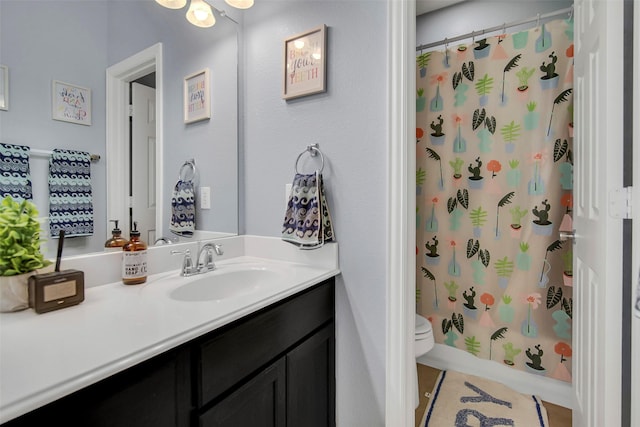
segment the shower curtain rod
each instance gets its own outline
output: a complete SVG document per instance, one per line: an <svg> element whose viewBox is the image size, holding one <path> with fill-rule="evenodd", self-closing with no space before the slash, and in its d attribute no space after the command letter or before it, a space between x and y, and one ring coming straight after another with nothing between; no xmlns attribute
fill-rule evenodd
<svg viewBox="0 0 640 427"><path fill-rule="evenodd" d="M479 36L512 27L538 21L551 17L568 13L569 13L570 18L573 12L573 6L567 8L544 14L538 14L537 16L526 19L503 24L477 31L475 31L452 38L445 38L439 41L425 44L416 47L416 52L445 44Z"/></svg>

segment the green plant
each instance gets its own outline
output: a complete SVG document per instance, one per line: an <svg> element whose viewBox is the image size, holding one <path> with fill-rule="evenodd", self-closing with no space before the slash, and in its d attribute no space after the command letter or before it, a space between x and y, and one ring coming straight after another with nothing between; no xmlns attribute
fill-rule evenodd
<svg viewBox="0 0 640 427"><path fill-rule="evenodd" d="M478 95L480 96L484 96L489 94L493 88L494 78L489 76L490 75L486 74L476 83L475 87Z"/></svg>
<svg viewBox="0 0 640 427"><path fill-rule="evenodd" d="M528 86L528 81L535 71L535 69L534 68L522 67L516 74L519 80L520 84L519 89L523 90L527 88Z"/></svg>
<svg viewBox="0 0 640 427"><path fill-rule="evenodd" d="M426 171L424 171L421 167L416 170L416 184L417 186L421 186L424 184L426 177Z"/></svg>
<svg viewBox="0 0 640 427"><path fill-rule="evenodd" d="M441 115L439 115L437 119L438 123L434 120L431 122L430 127L434 132L430 134L435 137L438 137L444 135L442 131L442 126L444 122Z"/></svg>
<svg viewBox="0 0 640 427"><path fill-rule="evenodd" d="M534 112L535 108L537 107L537 103L533 101L532 101L528 103L527 103L526 107L529 112Z"/></svg>
<svg viewBox="0 0 640 427"><path fill-rule="evenodd" d="M541 71L547 74L541 78L547 80L557 76L559 75L555 72L556 69L555 64L557 63L558 59L558 58L555 54L555 52L552 52L549 56L550 60L552 61L548 64L547 64L543 61L542 65L540 67L540 71Z"/></svg>
<svg viewBox="0 0 640 427"><path fill-rule="evenodd" d="M528 210L521 210L520 206L519 205L509 210L512 217L512 222L511 224L512 228L517 229L521 228L521 221L523 217L527 214Z"/></svg>
<svg viewBox="0 0 640 427"><path fill-rule="evenodd" d="M447 290L449 295L448 299L453 302L457 301L456 292L459 287L453 280L450 282L446 282L445 281L444 286Z"/></svg>
<svg viewBox="0 0 640 427"><path fill-rule="evenodd" d="M513 268L514 264L512 260L511 262L506 255L503 259L499 259L493 264L496 269L498 277L509 277L513 272Z"/></svg>
<svg viewBox="0 0 640 427"><path fill-rule="evenodd" d="M460 157L456 157L455 160L453 160L449 161L450 166L454 169L454 177L459 179L462 175L461 174L461 169L464 164L464 162Z"/></svg>
<svg viewBox="0 0 640 427"><path fill-rule="evenodd" d="M514 142L520 135L521 126L513 121L512 120L509 124L505 125L501 128L501 133L505 142L510 143Z"/></svg>
<svg viewBox="0 0 640 427"><path fill-rule="evenodd" d="M52 262L45 260L40 250L40 224L37 219L38 212L34 204L26 200L19 203L7 195L0 204L0 276L12 276L30 272L48 266Z"/></svg>
<svg viewBox="0 0 640 427"><path fill-rule="evenodd" d="M520 242L519 246L522 253L526 253L528 250L530 246L527 242Z"/></svg>
<svg viewBox="0 0 640 427"><path fill-rule="evenodd" d="M504 303L505 304L507 305L511 303L512 301L512 297L506 294L503 294L502 298L501 298Z"/></svg>
<svg viewBox="0 0 640 427"><path fill-rule="evenodd" d="M519 160L515 159L511 160L508 163L511 169L516 169L519 165Z"/></svg>
<svg viewBox="0 0 640 427"><path fill-rule="evenodd" d="M564 266L564 273L568 276L572 276L573 272L573 254L571 249L570 249L566 252L564 252L561 256L563 260Z"/></svg>
<svg viewBox="0 0 640 427"><path fill-rule="evenodd" d="M429 52L418 55L417 59L417 63L420 68L426 68L429 62L431 54L431 52Z"/></svg>
<svg viewBox="0 0 640 427"><path fill-rule="evenodd" d="M472 210L470 213L470 218L473 226L476 227L482 227L486 222L488 213L487 213L481 206L476 209Z"/></svg>

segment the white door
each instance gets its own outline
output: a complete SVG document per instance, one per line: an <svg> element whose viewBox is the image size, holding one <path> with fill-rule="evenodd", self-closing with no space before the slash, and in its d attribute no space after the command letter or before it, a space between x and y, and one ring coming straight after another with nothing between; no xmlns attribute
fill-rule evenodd
<svg viewBox="0 0 640 427"><path fill-rule="evenodd" d="M575 4L575 118L574 223L576 234L574 253L573 382L573 427L620 426L621 370L622 236L622 220L613 216L614 212L609 203L614 191L622 187L622 174L623 136L622 132L623 34L623 1L577 0Z"/></svg>
<svg viewBox="0 0 640 427"><path fill-rule="evenodd" d="M632 326L632 345L631 354L632 374L631 385L632 389L631 400L631 426L640 426L640 378L640 251L640 207L636 206L633 213L633 249L632 256L633 262L632 277L635 293L632 302L633 307ZM634 6L634 67L633 110L637 116L640 111L640 6L637 2ZM634 119L633 140L634 169L633 174L633 198L636 202L640 200L640 121Z"/></svg>
<svg viewBox="0 0 640 427"><path fill-rule="evenodd" d="M156 144L155 89L136 83L132 83L132 100L133 104L132 113L133 118L132 123L131 176L131 220L137 222L138 229L141 233L141 239L151 246L155 242L156 236Z"/></svg>

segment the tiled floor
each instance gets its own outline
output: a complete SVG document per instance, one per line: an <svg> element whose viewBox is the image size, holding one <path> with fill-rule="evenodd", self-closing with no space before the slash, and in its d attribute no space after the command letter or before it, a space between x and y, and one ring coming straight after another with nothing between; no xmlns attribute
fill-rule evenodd
<svg viewBox="0 0 640 427"><path fill-rule="evenodd" d="M415 426L418 427L420 423L427 405L427 398L424 396L426 392L431 392L435 384L437 378L440 373L440 370L424 365L418 364L419 389L420 399L420 404L415 413ZM569 409L546 402L542 402L547 411L550 427L571 427L572 423L572 415Z"/></svg>

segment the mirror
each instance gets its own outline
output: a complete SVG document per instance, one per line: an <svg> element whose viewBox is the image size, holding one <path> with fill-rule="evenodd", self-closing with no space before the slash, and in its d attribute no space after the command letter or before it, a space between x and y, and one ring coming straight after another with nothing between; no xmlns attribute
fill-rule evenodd
<svg viewBox="0 0 640 427"><path fill-rule="evenodd" d="M151 147L145 165L152 173L146 174L159 190L145 194L143 204L155 205L160 224L156 224L154 237L177 238L169 230L172 194L184 161L195 159L197 172L195 180L196 214L194 238L233 235L238 233L238 101L237 97L238 25L215 9L216 24L208 29L192 26L185 18L185 10L170 10L159 5L153 0L42 1L2 0L0 4L0 64L8 66L10 103L8 111L0 111L0 141L47 151L57 148L84 151L100 156L100 160L91 164L94 232L92 236L71 238L65 241L64 256L102 251L113 227L109 220L119 219L124 238L128 237L129 220L126 216L128 199L126 178L114 183L113 176L128 177L129 170L136 171L142 163L129 161L128 146L123 141L129 135L128 122L108 120L114 106L107 106L110 87L107 70L149 49L160 47L160 63L154 64L157 109L156 141L158 152ZM89 126L52 119L52 80L60 81L90 89L92 122ZM183 90L185 77L205 69L209 70L211 93L211 118L185 124ZM49 155L31 153L29 161L34 199L42 217L47 217L49 208L48 169ZM128 99L129 82L148 74L149 64L140 64L140 69L131 71L119 81L128 88L117 96ZM210 209L202 209L198 202L202 186L210 189ZM57 239L47 236L46 257L54 257ZM119 209L112 208L113 199L119 199ZM224 10L224 2L214 3L214 7ZM113 140L121 144L114 149ZM49 231L46 222L42 229Z"/></svg>

